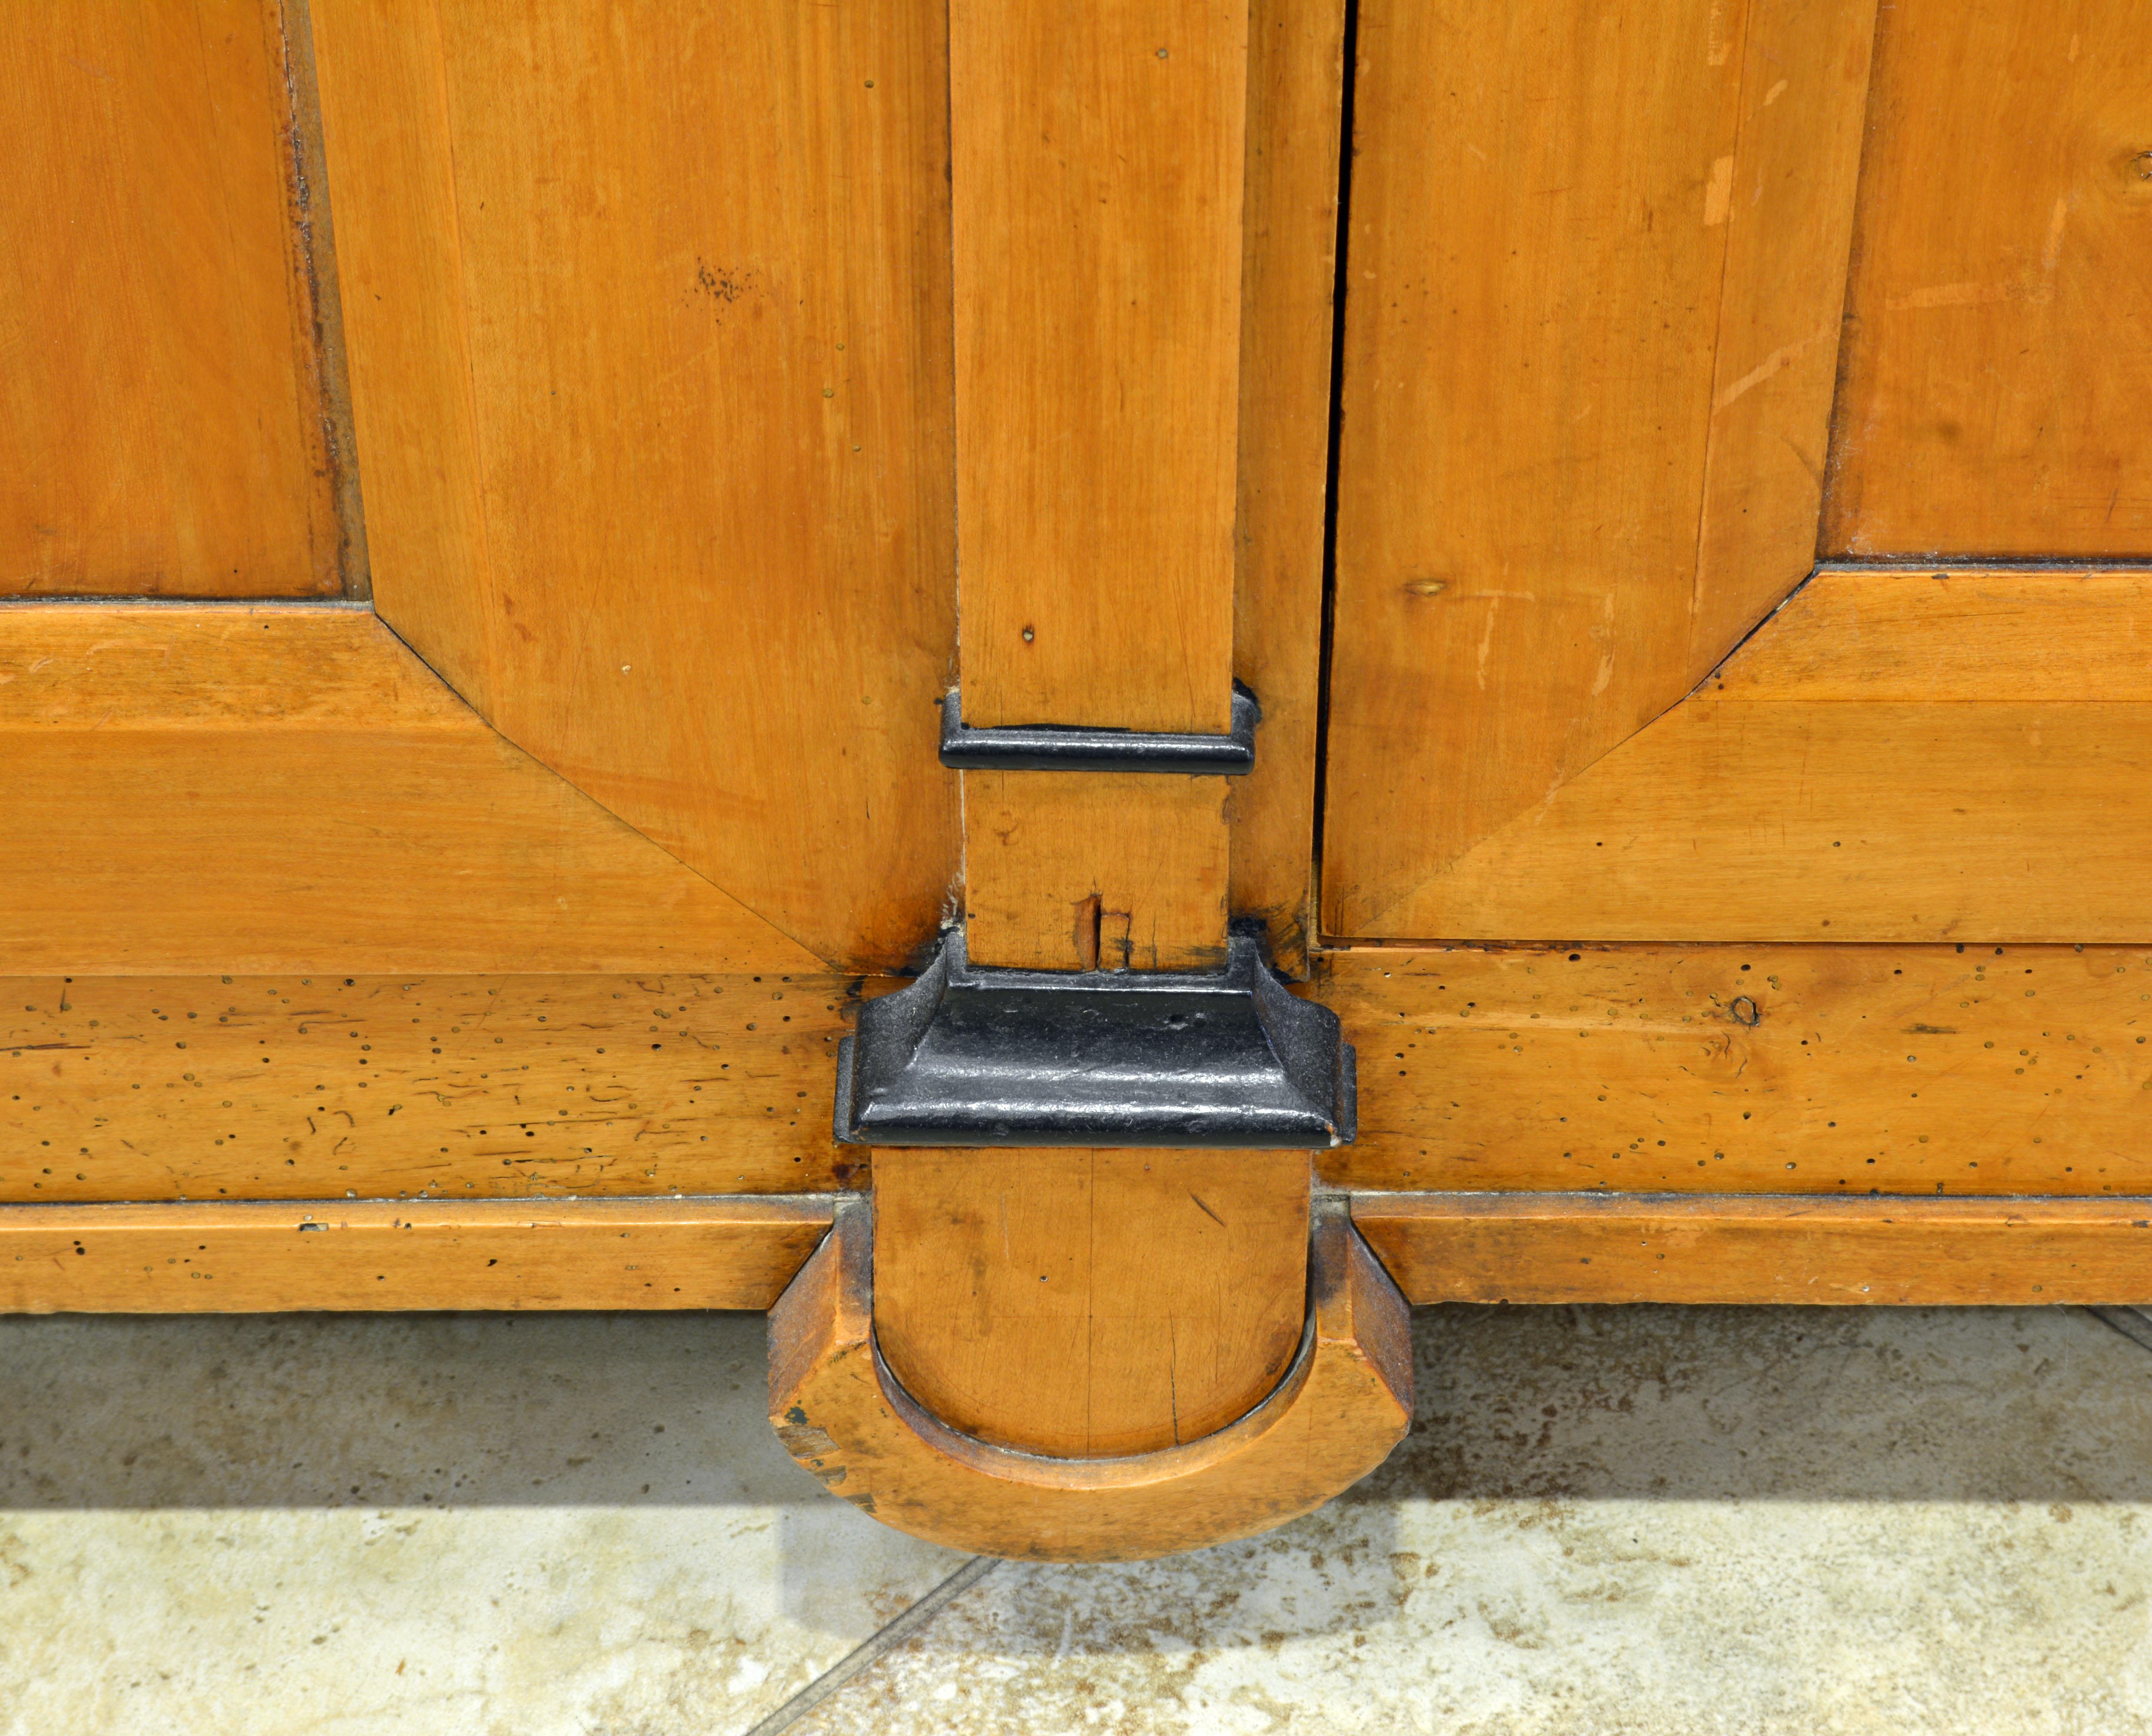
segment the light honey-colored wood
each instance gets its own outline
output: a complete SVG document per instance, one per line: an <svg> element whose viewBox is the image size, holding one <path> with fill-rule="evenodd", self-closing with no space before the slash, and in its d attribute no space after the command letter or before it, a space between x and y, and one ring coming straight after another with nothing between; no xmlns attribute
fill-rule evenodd
<svg viewBox="0 0 2152 1736"><path fill-rule="evenodd" d="M1326 955L1315 991L1338 1014L1358 1053L1359 1138L1317 1158L1325 1181L1361 1189L1946 1195L2152 1195L2152 1162L2142 1132L2152 1093L2152 949L1941 946L1372 947Z"/></svg>
<svg viewBox="0 0 2152 1736"><path fill-rule="evenodd" d="M860 1184L865 1154L833 1144L830 1113L834 1055L853 996L844 980L774 972L763 975L368 976L0 978L0 1200L341 1199L810 1192Z"/></svg>
<svg viewBox="0 0 2152 1736"><path fill-rule="evenodd" d="M352 386L380 612L510 739L821 957L846 969L901 966L932 935L957 865L956 779L936 763L937 701L952 680L955 637L946 57L942 9L686 0L632 28L598 3L393 6L383 0L313 0L324 126L347 295Z"/></svg>
<svg viewBox="0 0 2152 1736"><path fill-rule="evenodd" d="M1249 79L1248 0L1176 0L1170 8L980 5L964 0L949 13L956 300L956 429L965 716L974 725L1048 723L1223 733L1230 719L1241 398L1244 139ZM982 963L1032 968L1201 969L1223 957L1231 864L1224 779L988 772L964 778L965 908L970 954Z"/></svg>
<svg viewBox="0 0 2152 1736"><path fill-rule="evenodd" d="M1231 906L1236 916L1261 918L1279 968L1302 973L1312 924L1312 855L1319 687L1344 20L1342 0L1251 0L1246 163L1244 201L1234 673L1258 694L1264 711L1253 771L1231 786Z"/></svg>
<svg viewBox="0 0 2152 1736"><path fill-rule="evenodd" d="M496 692L490 616L495 594L486 536L469 317L438 4L432 0L401 8L307 0L321 19L312 33L325 155L331 145L345 339L359 375L352 416L364 459L368 551L384 582L375 589L402 633L466 702L492 715Z"/></svg>
<svg viewBox="0 0 2152 1736"><path fill-rule="evenodd" d="M2038 6L1962 6L1946 0L1899 0L1882 9L1875 89L1862 178L1844 387L1839 397L1825 546L1830 553L2125 557L2152 553L2152 474L2143 458L2152 429L2152 282L2141 266L2152 208L2152 136L2144 95L2152 75L2152 13L2140 0L2063 0Z"/></svg>
<svg viewBox="0 0 2152 1736"><path fill-rule="evenodd" d="M1718 297L1701 515L1686 636L1685 685L1701 678L1810 571L1817 543L1829 428L1837 372L1877 6L1875 1L1749 0L1744 46L1739 126L1727 190L1723 275Z"/></svg>
<svg viewBox="0 0 2152 1736"><path fill-rule="evenodd" d="M841 1207L841 1199L706 1198L643 1201L451 1202L210 1202L0 1206L0 1312L182 1312L465 1308L760 1308L772 1307ZM2152 1199L1875 1199L1394 1194L1356 1195L1352 1220L1413 1302L1944 1305L2152 1304ZM850 1325L863 1333L868 1299Z"/></svg>
<svg viewBox="0 0 2152 1736"><path fill-rule="evenodd" d="M1353 1221L1414 1303L1467 1302L2049 1306L2152 1302L2152 1200L1952 1200L1444 1195L1359 1195L1353 1202Z"/></svg>
<svg viewBox="0 0 2152 1736"><path fill-rule="evenodd" d="M0 612L0 972L131 975L192 973L820 969L814 957L496 735L366 610L343 607L13 604Z"/></svg>
<svg viewBox="0 0 2152 1736"><path fill-rule="evenodd" d="M1530 810L1679 698L1810 567L1875 0L1658 0L1648 6L1477 7L1371 0L1362 9L1346 327L1324 855L1324 928L1342 937L1401 935L1389 917L1404 890Z"/></svg>
<svg viewBox="0 0 2152 1736"><path fill-rule="evenodd" d="M1249 0L954 2L948 16L955 266L957 465L965 716L974 725L1053 723L1223 733L1230 723Z"/></svg>
<svg viewBox="0 0 2152 1736"><path fill-rule="evenodd" d="M302 1310L760 1309L769 1307L828 1229L833 1209L822 1200L715 1198L630 1202L299 1202L0 1206L0 1312L255 1312Z"/></svg>
<svg viewBox="0 0 2152 1736"><path fill-rule="evenodd" d="M1314 991L1340 1015L1359 1055L1360 1139L1317 1159L1329 1184L1370 1188L2123 1195L2152 1191L2139 1134L2152 1060L2152 951L2093 947L1596 947L1359 950L1327 955ZM60 1200L791 1191L860 1185L864 1154L831 1143L830 1058L848 1003L844 982L778 975L698 977L13 978L0 982L0 1199Z"/></svg>
<svg viewBox="0 0 2152 1736"><path fill-rule="evenodd" d="M1285 1378L1260 1406L1215 1433L1180 1446L1111 1459L1056 1459L996 1447L952 1429L911 1400L882 1364L874 1345L872 1222L865 1203L840 1202L835 1229L771 1313L770 1419L788 1450L834 1493L894 1527L955 1548L1016 1558L1092 1561L1145 1558L1204 1546L1261 1530L1321 1504L1378 1465L1408 1426L1413 1406L1408 1318L1403 1298L1352 1228L1341 1200L1318 1203L1308 1246L1310 1322Z"/></svg>
<svg viewBox="0 0 2152 1736"><path fill-rule="evenodd" d="M2152 633L2152 575L1997 571L1936 574L1868 571L1823 571L1692 697L1454 862L1424 860L1419 881L1362 923L1369 936L1637 940L2134 943L2152 939L2143 866L2152 847L2152 688L2135 647Z"/></svg>
<svg viewBox="0 0 2152 1736"><path fill-rule="evenodd" d="M1203 970L1221 965L1227 939L1230 779L1147 774L989 771L964 774L965 911L968 956L980 964L1033 969Z"/></svg>
<svg viewBox="0 0 2152 1736"><path fill-rule="evenodd" d="M881 1353L902 1389L951 1428L997 1445L1066 1459L1096 1459L1157 1450L1209 1435L1250 1410L1278 1384L1300 1344L1306 1305L1310 1164L1302 1151L904 1150L875 1153L874 1325Z"/></svg>
<svg viewBox="0 0 2152 1736"><path fill-rule="evenodd" d="M0 203L0 594L332 595L343 589L334 471L324 432L313 283L294 186L282 8L274 0L41 0L0 10L0 134L8 140L9 190Z"/></svg>

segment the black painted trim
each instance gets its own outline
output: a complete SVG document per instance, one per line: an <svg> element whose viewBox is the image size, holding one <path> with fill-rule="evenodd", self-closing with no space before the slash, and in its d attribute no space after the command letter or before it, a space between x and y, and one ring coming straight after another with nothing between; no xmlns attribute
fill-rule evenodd
<svg viewBox="0 0 2152 1736"><path fill-rule="evenodd" d="M951 931L928 970L909 987L868 1003L840 1048L834 1132L839 1142L889 1146L1149 1146L1323 1149L1352 1142L1357 1132L1354 1054L1333 1012L1292 995L1263 962L1255 933L1235 931L1221 970L1206 973L1009 970L969 965L962 930Z"/></svg>
<svg viewBox="0 0 2152 1736"><path fill-rule="evenodd" d="M1221 735L1164 733L1084 726L1031 725L970 728L962 721L959 691L952 688L943 700L940 758L943 765L959 769L1102 771L1241 776L1253 769L1256 728L1262 713L1254 693L1236 681L1233 683L1231 733Z"/></svg>

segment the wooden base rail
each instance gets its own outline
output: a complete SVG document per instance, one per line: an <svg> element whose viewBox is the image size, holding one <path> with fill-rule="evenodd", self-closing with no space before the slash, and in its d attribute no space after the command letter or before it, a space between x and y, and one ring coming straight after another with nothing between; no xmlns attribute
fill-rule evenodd
<svg viewBox="0 0 2152 1736"><path fill-rule="evenodd" d="M1363 1193L1353 1196L1353 1223L1412 1302L2021 1305L2152 1302L2152 1199L1658 1195Z"/></svg>
<svg viewBox="0 0 2152 1736"><path fill-rule="evenodd" d="M616 1200L200 1202L0 1206L0 1312L236 1312L320 1310L764 1309L772 1305L833 1221L827 1195Z"/></svg>
<svg viewBox="0 0 2152 1736"><path fill-rule="evenodd" d="M0 1312L271 1312L286 1310L769 1308L828 1231L839 1196L816 1195L619 1200L204 1202L0 1206ZM1916 1198L1876 1196L1363 1193L1352 1195L1353 1222L1411 1302L1821 1304L2152 1304L2152 1198Z"/></svg>

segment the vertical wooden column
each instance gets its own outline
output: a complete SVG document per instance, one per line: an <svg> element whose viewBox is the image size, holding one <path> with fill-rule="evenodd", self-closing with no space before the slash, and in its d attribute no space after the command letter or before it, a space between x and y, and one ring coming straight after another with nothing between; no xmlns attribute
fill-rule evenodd
<svg viewBox="0 0 2152 1736"><path fill-rule="evenodd" d="M971 727L1045 723L1223 734L1231 726L1249 20L1248 0L954 0L950 10L961 693ZM892 1373L929 1411L975 1439L1070 1459L1156 1451L1216 1433L1275 1388L1302 1340L1309 1226L1307 1153L1073 1150L885 1150L876 1157L875 1333ZM965 926L975 962L1036 970L1206 970L1223 964L1226 934L1229 779L1134 774L1018 771L964 774Z"/></svg>
<svg viewBox="0 0 2152 1736"><path fill-rule="evenodd" d="M961 677L965 720L973 725L1051 723L1223 733L1231 707L1248 34L1248 0L954 0L950 13ZM967 773L964 780L967 919L974 960L1029 968L1204 968L1221 958L1226 916L1226 779L1136 775Z"/></svg>
<svg viewBox="0 0 2152 1736"><path fill-rule="evenodd" d="M880 1348L902 1386L942 1420L973 1437L1048 1456L1083 1459L1154 1451L1210 1435L1253 1408L1277 1384L1298 1347L1303 1317L1309 1218L1308 1161L1303 1151L911 1150L880 1153L876 1165L875 1321Z"/></svg>

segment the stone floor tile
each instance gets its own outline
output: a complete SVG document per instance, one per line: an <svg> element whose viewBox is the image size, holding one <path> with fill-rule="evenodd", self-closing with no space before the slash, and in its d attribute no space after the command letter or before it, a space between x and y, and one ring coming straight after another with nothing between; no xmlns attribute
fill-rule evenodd
<svg viewBox="0 0 2152 1736"><path fill-rule="evenodd" d="M801 1736L1069 1730L1132 1736L1440 1732L1445 1736L1732 1733L2081 1733L2106 1736L2152 1730L2152 1354L2078 1311L1446 1309L1417 1318L1420 1404L1412 1437L1382 1473L1351 1496L1272 1536L1156 1564L1086 1568L1004 1565L797 1726Z"/></svg>
<svg viewBox="0 0 2152 1736"><path fill-rule="evenodd" d="M764 1323L760 1316L291 1317L220 1319L0 1319L0 1730L10 1736L189 1731L538 1736L744 1730L948 1576L965 1559L896 1535L830 1498L781 1451L764 1421Z"/></svg>
<svg viewBox="0 0 2152 1736"><path fill-rule="evenodd" d="M794 1726L800 1736L926 1732L1510 1733L2152 1732L2152 1353L2078 1311L1446 1309L1417 1317L1420 1402L1414 1434L1385 1470L1344 1500L1270 1537L1160 1563L1088 1569L1002 1564ZM747 1728L952 1572L962 1558L896 1536L827 1497L776 1448L762 1419L762 1322L754 1317L390 1317L0 1320L0 1733L241 1730L713 1736Z"/></svg>

